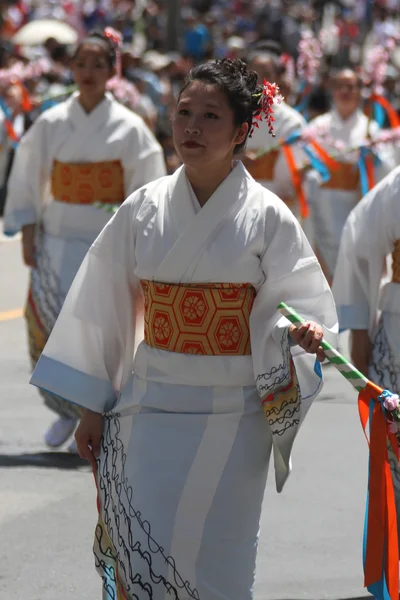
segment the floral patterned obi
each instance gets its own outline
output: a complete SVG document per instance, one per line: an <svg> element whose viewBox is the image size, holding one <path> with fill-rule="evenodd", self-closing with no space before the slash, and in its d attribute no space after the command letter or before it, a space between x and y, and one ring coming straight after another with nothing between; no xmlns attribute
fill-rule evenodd
<svg viewBox="0 0 400 600"><path fill-rule="evenodd" d="M249 320L256 292L253 286L249 284L216 283L202 284L171 284L142 280L141 283L144 294L145 308L145 342L151 347L163 350L188 354L223 356L242 356L251 354Z"/></svg>
<svg viewBox="0 0 400 600"><path fill-rule="evenodd" d="M71 204L78 204L85 205L97 202L105 204L121 204L125 199L123 166L119 160L88 163L65 163L55 160L53 166L51 177L51 191L55 200Z"/></svg>

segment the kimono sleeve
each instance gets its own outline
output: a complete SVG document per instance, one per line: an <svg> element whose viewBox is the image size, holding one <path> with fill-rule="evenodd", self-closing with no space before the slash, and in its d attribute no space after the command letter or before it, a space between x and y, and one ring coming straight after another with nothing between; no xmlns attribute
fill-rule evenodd
<svg viewBox="0 0 400 600"><path fill-rule="evenodd" d="M385 259L392 252L394 242L400 238L400 205L398 200L400 192L400 168L397 168L370 191L350 214L343 231L332 289L338 309L340 329L368 329L371 333L376 323L381 286L388 280L385 274Z"/></svg>
<svg viewBox="0 0 400 600"><path fill-rule="evenodd" d="M39 119L22 138L16 150L8 183L7 195L4 216L4 234L13 235L22 229L24 225L39 223L41 213L41 201L43 178L44 149L45 121Z"/></svg>
<svg viewBox="0 0 400 600"><path fill-rule="evenodd" d="M289 321L277 311L277 305L283 301L296 310L304 319L315 321L324 327L324 338L336 346L337 317L332 294L318 262L299 224L287 207L281 203L268 208L266 220L266 233L267 247L261 260L265 280L257 294L252 311L250 324L251 330L253 363L257 389L262 402L273 437L276 486L280 492L291 470L290 453L296 434L312 402L322 388L323 381L322 370L315 356L290 343L288 332Z"/></svg>
<svg viewBox="0 0 400 600"><path fill-rule="evenodd" d="M131 174L127 183L127 192L131 193L150 182L166 175L167 174L163 152L161 147L151 132L142 120L138 118L138 123L135 128L133 144L129 149L129 155L132 161L131 170Z"/></svg>
<svg viewBox="0 0 400 600"><path fill-rule="evenodd" d="M134 274L135 262L134 231L134 204L129 198L105 227L87 254L74 280L57 321L32 376L31 383L67 400L100 413L104 413L112 409L122 388L132 373L139 292L139 282Z"/></svg>

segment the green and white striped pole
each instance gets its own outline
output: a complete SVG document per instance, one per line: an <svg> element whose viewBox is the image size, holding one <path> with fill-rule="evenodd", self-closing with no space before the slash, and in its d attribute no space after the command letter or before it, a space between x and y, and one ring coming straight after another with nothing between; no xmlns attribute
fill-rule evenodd
<svg viewBox="0 0 400 600"><path fill-rule="evenodd" d="M333 364L337 369L353 386L357 391L361 391L371 382L335 349L326 341L322 340L321 345L329 362ZM298 326L306 321L292 308L282 302L278 305L277 309L293 324Z"/></svg>

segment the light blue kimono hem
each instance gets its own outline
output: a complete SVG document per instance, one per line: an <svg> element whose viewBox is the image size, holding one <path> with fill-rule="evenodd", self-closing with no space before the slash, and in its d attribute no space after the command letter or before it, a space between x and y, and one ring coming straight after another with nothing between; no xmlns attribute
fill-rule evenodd
<svg viewBox="0 0 400 600"><path fill-rule="evenodd" d="M4 222L4 235L8 236L12 236L16 234L21 230L23 226L31 224L35 224L37 222L37 218L35 210L30 208L12 212L6 215Z"/></svg>
<svg viewBox="0 0 400 600"><path fill-rule="evenodd" d="M350 329L369 329L369 315L368 310L357 308L352 305L337 305L337 310L339 321L339 333Z"/></svg>
<svg viewBox="0 0 400 600"><path fill-rule="evenodd" d="M52 393L65 400L99 413L105 413L112 409L118 399L110 381L106 381L94 376L87 374L46 356L42 354L36 366L30 381L32 385L43 389L48 392Z"/></svg>

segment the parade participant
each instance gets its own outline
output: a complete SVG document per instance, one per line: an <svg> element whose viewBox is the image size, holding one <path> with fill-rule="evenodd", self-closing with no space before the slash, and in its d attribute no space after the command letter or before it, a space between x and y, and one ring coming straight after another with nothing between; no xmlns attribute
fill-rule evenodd
<svg viewBox="0 0 400 600"><path fill-rule="evenodd" d="M265 85L266 103L261 108L257 76L242 61L225 59L193 68L179 96L173 120L174 143L183 165L175 173L143 187L129 197L92 246L79 271L32 378L33 383L86 408L76 435L80 456L88 458L96 471L100 512L95 541L96 564L107 590L119 590L121 598L153 598L250 600L253 596L254 574L260 515L270 455L274 446L276 485L281 490L290 470L291 446L312 399L321 390L322 374L313 352L322 360L321 335L335 337L336 313L331 293L317 261L295 217L276 196L258 184L234 158L242 152L255 115L263 108L268 122L275 87ZM283 297L311 320L298 332L275 309ZM133 317L140 314L144 298L144 321Z"/></svg>
<svg viewBox="0 0 400 600"><path fill-rule="evenodd" d="M254 131L247 144L244 164L252 176L263 186L277 194L292 210L295 214L299 214L290 172L284 153L279 149L268 151L278 144L280 140L286 139L294 132L301 130L306 124L304 117L298 112L283 101L275 108L274 115L275 119L274 126L275 137L270 136L267 123L263 122ZM258 52L249 58L250 68L258 73L259 81L261 85L264 79L275 82L279 85L283 74L283 69L276 54L265 52ZM294 151L297 166L300 166L303 155L296 147ZM263 155L257 158L258 153L266 151Z"/></svg>
<svg viewBox="0 0 400 600"><path fill-rule="evenodd" d="M336 159L337 168L331 171L329 180L323 184L319 175L312 171L307 176L307 195L310 205L313 228L315 239L316 252L328 281L332 281L342 231L346 220L350 212L361 198L361 193L359 171L357 166L358 152L343 153L343 157ZM345 149L356 147L369 138L376 136L379 128L377 124L366 117L360 109L362 82L358 74L349 69L344 69L336 74L332 82L333 109L311 121L309 126L320 146L331 154L337 153L339 144ZM375 181L379 181L394 166L389 155L381 155L382 163L380 167L375 169Z"/></svg>
<svg viewBox="0 0 400 600"><path fill-rule="evenodd" d="M72 63L72 70L79 91L66 101L48 110L39 117L18 146L10 178L6 203L4 227L7 234L14 234L22 229L22 246L24 263L32 269L26 312L31 362L35 365L56 320L70 285L89 247L110 218L112 206L121 204L126 195L153 179L166 174L161 148L140 118L122 106L105 91L107 82L114 74L116 50L113 40L102 34L94 33L82 41L77 48ZM58 419L45 434L45 442L52 447L59 447L72 435L77 423L78 409L42 390L47 406L59 415Z"/></svg>
<svg viewBox="0 0 400 600"><path fill-rule="evenodd" d="M349 215L343 232L333 284L333 291L338 309L340 329L351 331L350 345L352 361L357 368L379 386L400 395L400 206L399 202L400 186L400 167L397 167L366 196ZM398 525L400 523L400 467L393 451L389 447L389 456L395 489Z"/></svg>
<svg viewBox="0 0 400 600"><path fill-rule="evenodd" d="M7 191L7 184L13 161L15 149L15 142L28 130L32 123L32 115L23 108L24 100L23 95L22 86L18 84L9 84L1 95L1 102L3 106L0 110L0 128L1 134L0 157L0 215L3 214Z"/></svg>

